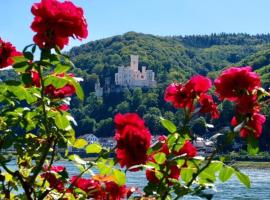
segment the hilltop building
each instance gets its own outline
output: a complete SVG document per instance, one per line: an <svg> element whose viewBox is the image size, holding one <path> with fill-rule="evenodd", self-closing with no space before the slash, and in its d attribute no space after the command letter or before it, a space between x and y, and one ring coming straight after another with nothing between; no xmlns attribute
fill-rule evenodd
<svg viewBox="0 0 270 200"><path fill-rule="evenodd" d="M119 86L134 87L142 87L151 88L156 87L155 74L152 70L146 70L146 66L142 66L142 70L140 72L139 67L139 56L137 55L130 55L131 59L130 66L126 67L122 66L118 67L118 71L115 75L115 84Z"/></svg>

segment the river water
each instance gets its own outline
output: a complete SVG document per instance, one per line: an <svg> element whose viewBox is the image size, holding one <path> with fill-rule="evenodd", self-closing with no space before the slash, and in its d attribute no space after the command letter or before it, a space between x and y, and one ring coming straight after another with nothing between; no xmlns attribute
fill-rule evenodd
<svg viewBox="0 0 270 200"><path fill-rule="evenodd" d="M244 185L243 186L234 175L228 182L224 183L219 182L217 183L216 192L210 192L215 194L213 200L270 200L270 169L257 169L242 169L240 170L249 176L251 180L251 188L247 189ZM146 181L145 176L143 172L127 172L127 185L142 188L146 185ZM72 162L68 162L64 161L65 162L57 162L56 165L62 165L66 167L70 175L74 175L78 174L78 169L74 166ZM181 199L188 200L198 200L202 198L193 196L188 196ZM11 166L14 163L10 163Z"/></svg>
<svg viewBox="0 0 270 200"><path fill-rule="evenodd" d="M217 183L216 192L214 192L214 200L270 200L270 169L241 169L241 171L248 175L251 180L251 188L247 189L244 185L243 186L234 175L228 182L224 183L219 182ZM137 186L142 188L146 185L146 181L145 176L143 172L127 172L127 186ZM61 162L57 164L63 164L71 174L75 174L78 172L76 168L72 163L68 162ZM182 198L185 200L196 200L200 197L190 196Z"/></svg>

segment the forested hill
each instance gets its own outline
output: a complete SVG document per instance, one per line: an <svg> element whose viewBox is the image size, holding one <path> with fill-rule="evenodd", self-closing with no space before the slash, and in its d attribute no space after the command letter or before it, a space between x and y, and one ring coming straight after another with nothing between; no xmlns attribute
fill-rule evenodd
<svg viewBox="0 0 270 200"><path fill-rule="evenodd" d="M227 66L238 63L244 59L249 59L250 56L261 51L269 49L270 45L270 34L253 36L246 34L217 34L197 36L184 36L162 37L146 34L131 32L128 33L88 43L72 49L70 54L76 66L91 75L88 79L96 79L98 75L102 82L105 77L113 75L117 69L117 66L129 64L129 54L138 54L140 57L140 65L145 65L156 72L159 83L166 83L176 79L182 79L188 77L192 74L199 73L205 75L219 70Z"/></svg>
<svg viewBox="0 0 270 200"><path fill-rule="evenodd" d="M71 49L69 53L76 67L75 73L84 78L83 86L86 93L86 98L84 102L74 101L72 111L79 123L77 130L78 134L94 133L100 136L104 136L113 135L113 117L116 112L137 112L145 119L153 134L161 134L165 131L158 125L159 116L162 115L177 123L181 118L181 112L173 109L170 105L165 103L163 99L163 92L166 85L174 80L183 81L195 74L207 75L213 78L224 68L233 65L252 65L256 71L262 75L264 86L269 88L270 68L270 35L226 34L199 35L197 36L181 36L161 37L152 35L133 32L129 32L125 34L91 42ZM118 93L113 92L105 95L101 98L96 98L94 94L94 84L98 79L103 86L105 78L110 77L113 85L115 71L117 71L117 67L123 65L127 66L130 62L129 57L132 54L139 54L140 66L144 65L151 69L156 73L158 85L157 89L146 90L138 88L134 90L125 88L122 92ZM229 125L230 118L233 114L231 105L227 102L222 106L227 108L222 113L220 122L212 122L216 125L214 130L218 130L225 126ZM194 131L203 134L212 134L203 127L201 122L194 122ZM265 132L264 137L270 138Z"/></svg>

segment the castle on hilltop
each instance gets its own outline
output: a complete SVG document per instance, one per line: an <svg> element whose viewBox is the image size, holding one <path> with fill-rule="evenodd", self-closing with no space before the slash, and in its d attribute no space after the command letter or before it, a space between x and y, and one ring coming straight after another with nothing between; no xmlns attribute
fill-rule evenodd
<svg viewBox="0 0 270 200"><path fill-rule="evenodd" d="M137 55L132 55L131 54L130 59L131 57L130 66L126 67L122 66L118 67L118 71L115 75L115 85L121 86L134 87L142 87L151 88L156 87L155 74L152 70L146 70L146 66L142 66L142 70L140 72L139 67L139 56Z"/></svg>
<svg viewBox="0 0 270 200"><path fill-rule="evenodd" d="M131 54L130 59L131 57L130 66L126 67L122 66L118 67L118 71L115 75L115 83L111 85L111 81L110 77L106 77L105 80L104 87L100 87L102 86L98 80L95 84L95 93L96 97L102 97L105 93L107 94L113 91L120 91L125 87L133 88L137 87L146 88L153 88L157 86L157 84L155 80L155 73L151 70L146 70L146 66L142 66L142 70L140 72L139 67L139 56L137 55L132 55Z"/></svg>

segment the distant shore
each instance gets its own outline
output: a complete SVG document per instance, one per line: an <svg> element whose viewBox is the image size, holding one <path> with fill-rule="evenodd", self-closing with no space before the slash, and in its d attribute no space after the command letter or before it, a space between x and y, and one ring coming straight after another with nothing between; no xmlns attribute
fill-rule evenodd
<svg viewBox="0 0 270 200"><path fill-rule="evenodd" d="M263 161L236 161L232 163L228 162L230 163L227 164L232 165L238 168L248 168L253 169L251 168L258 169L265 169L270 168L270 163L268 160L267 162ZM95 158L87 157L89 158L84 158L84 160L91 161L95 160L93 159Z"/></svg>
<svg viewBox="0 0 270 200"><path fill-rule="evenodd" d="M240 168L248 168L253 169L251 168L258 169L265 169L270 168L270 162L256 161L237 161L233 163L233 166Z"/></svg>

